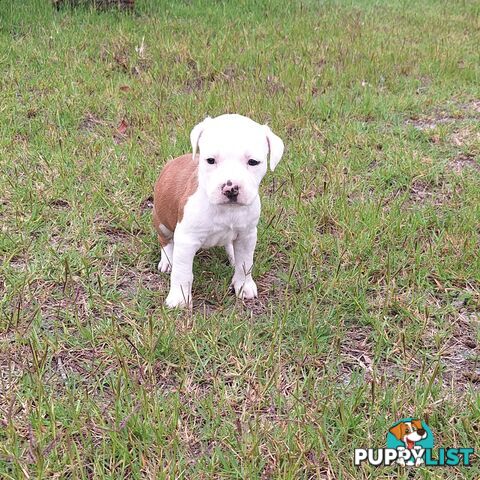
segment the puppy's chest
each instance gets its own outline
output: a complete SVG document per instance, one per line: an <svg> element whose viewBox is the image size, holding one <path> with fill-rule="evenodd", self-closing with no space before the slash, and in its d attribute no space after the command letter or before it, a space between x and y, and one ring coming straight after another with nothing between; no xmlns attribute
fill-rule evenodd
<svg viewBox="0 0 480 480"><path fill-rule="evenodd" d="M223 209L213 209L208 212L204 212L203 218L193 226L194 235L202 242L202 247L207 248L215 246L221 246L229 244L237 238L240 233L256 227L257 220L248 209L232 207L227 210Z"/></svg>
<svg viewBox="0 0 480 480"><path fill-rule="evenodd" d="M239 233L252 228L252 219L243 212L237 212L233 211L230 215L218 214L212 215L207 223L205 231L206 234L203 240L203 247L208 248L214 246L229 244L236 239ZM234 210L236 207L232 207Z"/></svg>
<svg viewBox="0 0 480 480"><path fill-rule="evenodd" d="M209 248L215 246L221 246L226 245L232 243L236 239L238 235L238 231L233 228L225 228L220 230L211 230L203 239L202 248Z"/></svg>

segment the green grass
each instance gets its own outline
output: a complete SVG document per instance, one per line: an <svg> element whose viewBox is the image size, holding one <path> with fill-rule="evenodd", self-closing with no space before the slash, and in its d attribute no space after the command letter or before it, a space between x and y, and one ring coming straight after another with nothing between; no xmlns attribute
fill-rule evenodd
<svg viewBox="0 0 480 480"><path fill-rule="evenodd" d="M77 8L55 11L47 0L0 2L0 164L1 168L0 367L0 478L243 478L247 479L480 478L478 456L471 468L418 469L409 478L408 469L353 467L354 447L384 447L387 430L394 421L411 415L426 418L440 447L480 447L479 345L480 285L479 228L480 213L480 7L476 1L301 1L175 2L138 0L135 14ZM269 124L286 142L286 155L275 172L267 175L262 186L263 206L255 268L261 298L245 305L227 293L231 270L222 251L210 250L196 259L193 314L163 309L169 279L155 270L160 255L148 206L154 182L166 160L189 151L189 131L200 119L226 112L240 113ZM128 126L124 136L117 131L123 119Z"/></svg>

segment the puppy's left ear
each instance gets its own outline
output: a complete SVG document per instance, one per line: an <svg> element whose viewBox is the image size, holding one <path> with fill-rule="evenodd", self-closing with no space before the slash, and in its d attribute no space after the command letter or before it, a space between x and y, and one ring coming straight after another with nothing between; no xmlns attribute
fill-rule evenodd
<svg viewBox="0 0 480 480"><path fill-rule="evenodd" d="M266 136L269 148L270 163L269 161L271 171L273 171L279 162L282 157L284 150L284 144L281 138L274 134L269 127L265 124Z"/></svg>
<svg viewBox="0 0 480 480"><path fill-rule="evenodd" d="M192 154L194 158L195 156L197 151L199 139L205 128L207 124L211 119L211 117L206 117L203 121L196 125L192 130L190 134L190 137L192 149Z"/></svg>
<svg viewBox="0 0 480 480"><path fill-rule="evenodd" d="M403 435L402 434L403 432L402 423L401 423L389 429L389 432L393 434L398 440L401 440Z"/></svg>

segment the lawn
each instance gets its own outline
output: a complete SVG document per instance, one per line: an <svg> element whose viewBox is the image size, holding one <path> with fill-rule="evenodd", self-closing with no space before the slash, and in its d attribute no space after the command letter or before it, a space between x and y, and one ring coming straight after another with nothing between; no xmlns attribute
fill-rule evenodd
<svg viewBox="0 0 480 480"><path fill-rule="evenodd" d="M54 9L48 0L0 1L0 257L0 479L83 478L140 479L365 479L370 478L479 479L480 463L476 454L471 467L417 468L353 466L354 448L384 447L388 427L404 416L424 418L434 433L436 447L480 447L480 4L475 1L286 1L171 1L137 0L134 13L83 7ZM189 130L206 116L237 112L269 125L285 141L286 153L276 170L266 175L261 190L263 208L254 271L260 298L243 303L227 291L232 270L222 249L203 251L196 259L193 312L164 309L169 277L155 271L161 252L151 224L151 197L155 180L166 160L189 151Z"/></svg>

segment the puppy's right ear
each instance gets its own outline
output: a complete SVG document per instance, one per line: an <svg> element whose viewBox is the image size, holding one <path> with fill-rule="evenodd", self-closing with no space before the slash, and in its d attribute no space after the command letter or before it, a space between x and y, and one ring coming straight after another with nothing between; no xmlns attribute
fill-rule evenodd
<svg viewBox="0 0 480 480"><path fill-rule="evenodd" d="M266 133L267 141L269 149L270 161L270 168L273 172L283 155L284 149L284 144L281 138L274 134L268 126L264 125Z"/></svg>
<svg viewBox="0 0 480 480"><path fill-rule="evenodd" d="M193 157L195 157L197 150L200 137L209 121L211 120L211 117L206 117L205 119L194 127L191 132L190 137L192 149L192 153Z"/></svg>

